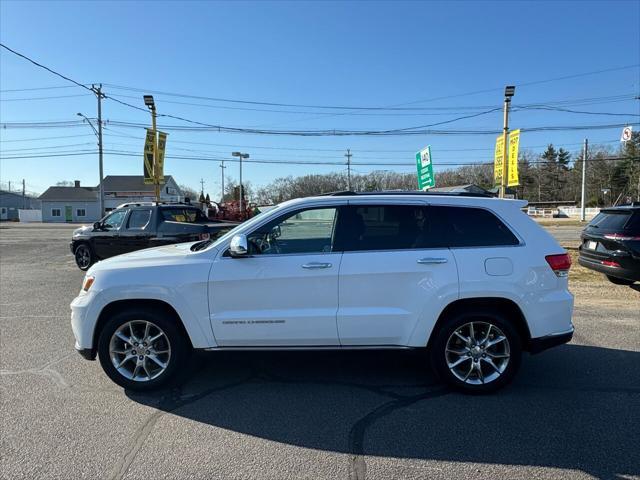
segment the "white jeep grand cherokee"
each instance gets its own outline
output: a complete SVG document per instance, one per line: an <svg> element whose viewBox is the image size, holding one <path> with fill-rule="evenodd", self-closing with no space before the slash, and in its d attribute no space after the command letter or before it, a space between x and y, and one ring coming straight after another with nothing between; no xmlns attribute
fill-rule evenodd
<svg viewBox="0 0 640 480"><path fill-rule="evenodd" d="M520 211L527 202L463 195L443 195L401 192L362 194L344 192L286 202L240 225L216 241L171 245L118 256L95 264L88 272L81 291L71 304L76 349L87 359L98 357L108 377L123 387L139 390L153 389L182 374L191 350L200 350L428 348L431 365L440 378L463 392L490 392L509 383L518 369L523 351L535 352L570 341L573 333L572 317L573 297L568 288L569 256L548 233Z"/></svg>

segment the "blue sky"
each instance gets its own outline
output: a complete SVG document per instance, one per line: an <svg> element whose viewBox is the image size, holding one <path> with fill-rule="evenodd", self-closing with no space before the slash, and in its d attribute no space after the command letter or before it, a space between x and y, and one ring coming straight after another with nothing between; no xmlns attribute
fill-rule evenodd
<svg viewBox="0 0 640 480"><path fill-rule="evenodd" d="M595 112L640 114L640 74L638 67L541 83L534 82L640 63L640 1L567 2L157 2L34 2L0 1L0 38L2 43L82 83L98 83L216 98L310 105L379 106L406 105L430 110L383 111L384 115L353 115L372 112L272 107L155 95L159 111L210 124L277 129L388 129L430 124L501 105L503 85L518 84L513 105L599 98L583 104L573 103L566 108ZM376 168L409 172L415 151L430 143L437 171L449 164L491 160L494 135L375 137L301 137L170 131L167 154L229 159L232 150L244 150L255 160L344 161L343 150L351 148L354 162L388 162L397 166L354 166L360 174ZM79 179L84 184L97 185L97 154L43 158L9 158L95 149L95 140L88 125L70 128L0 129L1 182L26 180L28 190L39 192L57 181ZM2 49L0 59L0 123L75 120L77 111L95 118L96 99L78 87L15 92L10 90L70 85ZM105 174L142 174L143 129L106 125L105 149L140 154L128 156L105 155ZM526 109L512 113L511 127L613 124L638 121L638 117L577 114ZM550 142L575 152L584 137L617 148L620 130L522 132L521 146L537 151ZM219 161L168 160L165 169L181 183L198 189L202 177L206 190L216 197L220 187ZM341 165L246 164L243 174L256 186L281 176L347 170ZM105 99L102 114L106 121L149 122L149 115ZM453 130L488 130L501 128L500 111L438 127ZM105 93L142 107L141 93L105 85ZM227 175L237 179L238 166L228 162ZM239 106L280 112L239 110ZM177 119L159 122L178 126ZM24 99L65 96L40 100Z"/></svg>

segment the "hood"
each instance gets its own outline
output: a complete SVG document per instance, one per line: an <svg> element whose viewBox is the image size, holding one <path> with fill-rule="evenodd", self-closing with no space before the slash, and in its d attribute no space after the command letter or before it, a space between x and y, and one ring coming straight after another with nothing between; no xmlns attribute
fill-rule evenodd
<svg viewBox="0 0 640 480"><path fill-rule="evenodd" d="M74 237L84 235L93 231L93 226L91 225L85 225L73 230L72 236Z"/></svg>
<svg viewBox="0 0 640 480"><path fill-rule="evenodd" d="M185 243L175 244L146 249L120 255L98 262L91 267L87 274L102 270L146 267L168 265L175 265L190 260L203 259L202 253L208 252L207 257L212 259L215 253L211 254L213 249L209 248L205 250L193 253L190 249L195 242Z"/></svg>

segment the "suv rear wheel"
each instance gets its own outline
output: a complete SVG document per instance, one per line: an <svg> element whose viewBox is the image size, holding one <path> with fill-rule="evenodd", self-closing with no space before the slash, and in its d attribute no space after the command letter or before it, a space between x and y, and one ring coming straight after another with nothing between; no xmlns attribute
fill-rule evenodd
<svg viewBox="0 0 640 480"><path fill-rule="evenodd" d="M431 347L431 362L438 376L456 389L466 393L487 393L492 392L506 385L512 380L520 365L522 349L521 338L512 324L500 314L483 313L462 313L447 319L436 334Z"/></svg>
<svg viewBox="0 0 640 480"><path fill-rule="evenodd" d="M168 383L179 374L184 367L190 351L189 343L182 332L177 326L178 319L161 310L149 309L134 309L115 314L105 325L98 340L98 356L103 369L112 380L124 388L140 391L153 390Z"/></svg>

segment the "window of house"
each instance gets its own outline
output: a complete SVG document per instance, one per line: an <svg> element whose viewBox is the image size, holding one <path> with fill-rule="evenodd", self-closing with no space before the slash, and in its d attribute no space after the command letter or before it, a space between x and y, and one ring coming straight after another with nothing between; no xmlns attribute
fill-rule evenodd
<svg viewBox="0 0 640 480"><path fill-rule="evenodd" d="M76 209L76 216L79 217L85 217L86 215L86 210L83 208L80 208Z"/></svg>
<svg viewBox="0 0 640 480"><path fill-rule="evenodd" d="M61 217L61 209L57 208L53 208L51 211L52 218L53 217Z"/></svg>

